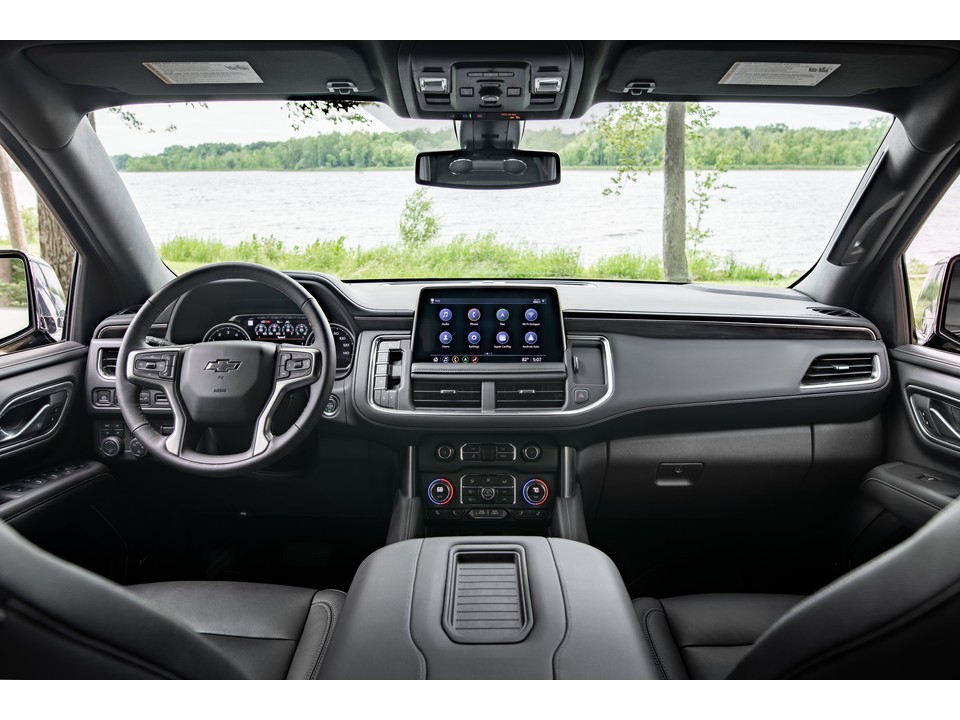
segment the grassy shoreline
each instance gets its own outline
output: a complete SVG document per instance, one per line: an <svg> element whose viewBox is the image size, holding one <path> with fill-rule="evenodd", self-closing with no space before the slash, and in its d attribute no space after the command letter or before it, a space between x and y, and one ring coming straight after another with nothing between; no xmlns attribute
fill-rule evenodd
<svg viewBox="0 0 960 720"><path fill-rule="evenodd" d="M325 272L344 279L396 279L429 277L578 278L660 281L664 279L661 261L658 256L626 251L600 257L593 261L583 260L580 248L540 248L530 243L508 244L497 240L494 232L472 236L458 235L449 240L418 243L401 242L364 248L347 244L344 236L333 240L316 240L303 246L290 246L273 236L261 237L256 235L235 245L228 245L219 240L180 236L160 244L157 251L172 269L181 272L210 263L230 261L252 262L276 268ZM798 272L782 273L771 270L765 263L749 264L738 261L731 256L721 256L698 249L690 249L687 256L693 281L787 286L800 276Z"/></svg>

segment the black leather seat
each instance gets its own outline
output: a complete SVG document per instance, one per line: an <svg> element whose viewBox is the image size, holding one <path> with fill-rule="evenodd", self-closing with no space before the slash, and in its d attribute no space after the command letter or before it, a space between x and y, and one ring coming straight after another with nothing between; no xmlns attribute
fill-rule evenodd
<svg viewBox="0 0 960 720"><path fill-rule="evenodd" d="M342 592L234 582L187 582L150 584L124 588L52 556L31 544L0 522L0 678L150 678L271 679L316 677L345 596Z"/></svg>
<svg viewBox="0 0 960 720"><path fill-rule="evenodd" d="M953 503L903 543L851 572L807 598L782 595L701 595L659 600L640 598L634 604L649 646L664 679L751 678L902 678L955 678L960 676L960 557L960 502Z"/></svg>

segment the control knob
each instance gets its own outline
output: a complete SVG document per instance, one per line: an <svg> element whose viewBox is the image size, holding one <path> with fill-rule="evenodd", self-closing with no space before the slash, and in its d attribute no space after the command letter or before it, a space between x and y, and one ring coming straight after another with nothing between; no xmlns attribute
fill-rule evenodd
<svg viewBox="0 0 960 720"><path fill-rule="evenodd" d="M450 460L454 457L455 449L450 443L443 443L438 445L435 451L436 457L441 461L445 462Z"/></svg>
<svg viewBox="0 0 960 720"><path fill-rule="evenodd" d="M522 491L522 495L525 501L531 505L536 506L542 505L547 500L549 493L548 487L544 481L538 478L533 478L525 484Z"/></svg>
<svg viewBox="0 0 960 720"><path fill-rule="evenodd" d="M135 438L130 441L130 450L133 455L137 458L141 458L147 455L147 448L137 439Z"/></svg>
<svg viewBox="0 0 960 720"><path fill-rule="evenodd" d="M540 446L534 443L532 443L523 447L521 452L524 459L529 462L534 462L540 459L542 452Z"/></svg>
<svg viewBox="0 0 960 720"><path fill-rule="evenodd" d="M123 451L123 443L121 439L115 436L108 436L102 440L100 447L102 453L108 457L115 457Z"/></svg>

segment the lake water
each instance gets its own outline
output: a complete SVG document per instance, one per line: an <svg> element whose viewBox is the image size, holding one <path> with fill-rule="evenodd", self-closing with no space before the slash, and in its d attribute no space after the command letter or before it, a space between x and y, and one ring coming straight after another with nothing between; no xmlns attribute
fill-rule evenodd
<svg viewBox="0 0 960 720"><path fill-rule="evenodd" d="M155 243L181 234L236 243L253 235L273 235L290 245L346 236L347 243L369 246L396 241L404 199L417 189L410 171L322 172L247 172L121 173ZM640 177L619 197L601 195L611 176L611 171L565 170L559 186L510 191L427 190L443 223L441 238L496 230L499 239L510 242L527 241L542 247L560 246L579 247L586 261L625 249L659 255L661 244L662 180L659 173ZM861 171L837 170L730 171L722 178L734 188L719 192L707 211L704 224L714 232L703 248L724 255L731 253L745 262L766 261L770 267L786 272L807 269L823 251L862 175ZM960 251L956 230L960 227L960 193L954 190L931 219L911 254L927 264ZM35 195L20 173L15 174L20 205L35 205Z"/></svg>

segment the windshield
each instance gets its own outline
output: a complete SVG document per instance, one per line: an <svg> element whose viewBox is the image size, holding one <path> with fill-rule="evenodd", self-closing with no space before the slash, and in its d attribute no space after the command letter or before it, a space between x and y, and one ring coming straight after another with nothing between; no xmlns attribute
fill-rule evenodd
<svg viewBox="0 0 960 720"><path fill-rule="evenodd" d="M451 278L596 278L790 285L818 259L887 129L890 117L858 109L769 105L628 103L597 108L584 119L526 124L520 148L558 152L562 162L562 181L556 186L509 190L425 189L415 184L413 168L417 152L459 147L453 124L399 119L385 106L369 105L339 111L319 105L263 102L124 107L96 113L97 131L126 184L163 259L178 273L209 262L234 260L258 262L282 269L321 271L346 279ZM684 133L664 133L670 121ZM664 172L664 153L676 161Z"/></svg>

